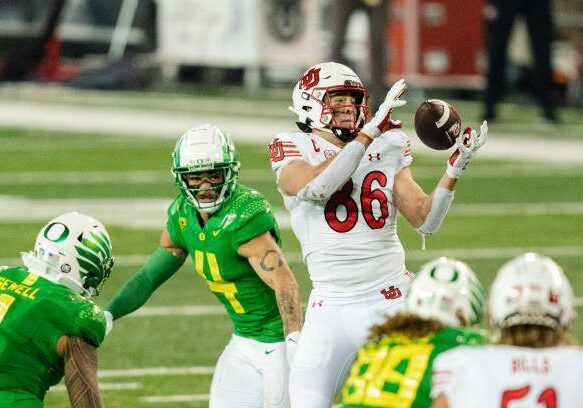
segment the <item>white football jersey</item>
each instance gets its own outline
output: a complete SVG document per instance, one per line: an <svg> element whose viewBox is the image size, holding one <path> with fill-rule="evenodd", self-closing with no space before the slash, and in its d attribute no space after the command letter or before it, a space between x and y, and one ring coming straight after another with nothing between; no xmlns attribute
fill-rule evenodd
<svg viewBox="0 0 583 408"><path fill-rule="evenodd" d="M404 250L396 232L396 209L394 204L393 189L395 175L403 168L410 165L412 161L409 138L402 131L389 131L377 138L367 149L361 162L349 181L325 203L316 203L300 200L293 196L284 196L284 204L290 213L292 228L301 245L303 258L307 266L314 288L328 292L360 292L390 283L396 283L405 280ZM295 160L302 159L315 166L342 150L316 134L297 132L277 134L270 145L270 156L273 169L279 177L282 167Z"/></svg>
<svg viewBox="0 0 583 408"><path fill-rule="evenodd" d="M501 345L488 345L490 346L470 347L462 346L439 355L434 362L433 369L431 397L434 399L442 393L447 396L449 408L539 408L573 408L583 406L583 348L566 346L540 349Z"/></svg>

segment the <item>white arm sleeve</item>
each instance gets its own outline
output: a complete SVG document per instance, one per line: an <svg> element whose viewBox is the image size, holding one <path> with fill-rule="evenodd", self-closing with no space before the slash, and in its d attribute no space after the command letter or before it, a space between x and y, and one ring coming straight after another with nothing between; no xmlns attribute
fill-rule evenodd
<svg viewBox="0 0 583 408"><path fill-rule="evenodd" d="M320 202L328 200L330 196L346 183L358 166L363 156L366 149L361 143L353 141L349 143L341 150L330 164L316 177L297 193L297 198L304 201Z"/></svg>
<svg viewBox="0 0 583 408"><path fill-rule="evenodd" d="M443 222L451 204L454 198L454 191L448 190L442 187L437 187L433 197L430 210L426 217L424 222L417 230L423 234L432 234L436 232Z"/></svg>

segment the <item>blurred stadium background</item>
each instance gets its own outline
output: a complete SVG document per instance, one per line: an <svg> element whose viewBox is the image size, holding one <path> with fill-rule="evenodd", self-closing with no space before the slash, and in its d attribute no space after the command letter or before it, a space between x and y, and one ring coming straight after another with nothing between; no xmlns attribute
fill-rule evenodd
<svg viewBox="0 0 583 408"><path fill-rule="evenodd" d="M176 193L170 173L170 155L176 138L190 126L210 122L231 133L239 146L243 183L263 191L273 204L284 233L284 249L301 284L303 300L309 293L309 281L268 163L266 144L275 133L293 129L293 116L287 111L293 82L307 66L325 59L329 42L327 15L333 0L179 0L149 1L142 0L0 1L0 203L0 265L20 263L18 252L32 248L38 230L48 218L68 210L87 212L105 222L112 236L117 265L98 303L104 306L122 282L134 272L156 246L167 205ZM559 31L554 45L557 99L561 104L561 125L542 124L530 95L524 29L519 26L513 37L508 99L501 106L501 120L491 126L491 139L461 181L452 210L440 232L428 240L428 249L422 252L420 238L401 218L399 231L407 252L409 269L415 270L425 261L441 255L458 257L473 266L486 286L490 284L496 269L512 256L531 249L556 258L572 279L580 314L583 301L583 117L581 109L581 59L583 6L575 0L554 2ZM230 335L231 325L222 309L188 262L138 313L120 320L100 351L100 384L107 407L206 407L213 366ZM411 128L414 110L425 97L442 97L458 106L465 125L478 125L482 109L480 98L483 87L483 41L479 30L465 38L458 23L446 20L450 9L462 5L479 28L482 1L393 1L391 45L396 50L386 79L388 83L404 74L410 84L409 104L398 114L413 142L413 174L427 191L442 174L447 153L430 151L419 143ZM349 29L348 52L358 73L366 71L366 17L356 14ZM47 395L47 407L68 407L64 386L58 386ZM420 33L441 29L442 43L424 49L426 37L409 36L412 26ZM464 37L468 47L450 44L448 39ZM583 322L575 325L575 335L583 340ZM466 57L467 65L453 63Z"/></svg>

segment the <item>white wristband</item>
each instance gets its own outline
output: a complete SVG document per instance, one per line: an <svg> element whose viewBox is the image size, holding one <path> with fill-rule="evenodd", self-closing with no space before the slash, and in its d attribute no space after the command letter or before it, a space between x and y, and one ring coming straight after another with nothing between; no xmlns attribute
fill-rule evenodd
<svg viewBox="0 0 583 408"><path fill-rule="evenodd" d="M103 312L105 317L106 323L106 335L110 333L113 327L113 318L112 314L108 310L104 310Z"/></svg>
<svg viewBox="0 0 583 408"><path fill-rule="evenodd" d="M449 190L442 187L436 187L433 197L430 210L426 217L424 222L417 230L423 234L432 234L436 232L443 222L451 204L454 198L454 191Z"/></svg>

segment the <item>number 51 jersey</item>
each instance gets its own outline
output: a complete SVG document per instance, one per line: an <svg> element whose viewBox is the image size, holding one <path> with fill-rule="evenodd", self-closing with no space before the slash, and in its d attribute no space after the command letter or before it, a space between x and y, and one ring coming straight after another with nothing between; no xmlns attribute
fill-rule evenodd
<svg viewBox="0 0 583 408"><path fill-rule="evenodd" d="M303 258L307 266L314 288L328 292L360 292L405 280L404 250L396 232L396 210L393 194L395 176L401 169L410 165L412 161L409 139L403 132L393 130L383 134L368 147L358 167L346 184L325 202L318 203L299 200L294 196L283 196L285 206L290 211L292 228L301 245ZM278 177L283 167L295 160L303 160L312 165L317 165L338 153L341 149L315 134L298 132L278 134L269 146L272 168Z"/></svg>
<svg viewBox="0 0 583 408"><path fill-rule="evenodd" d="M442 393L447 396L449 408L467 407L480 408L525 408L529 407L556 408L583 407L583 388L581 384L583 377L583 348L568 346L537 349L504 345L470 347L463 346L439 355L434 362L431 395L434 399Z"/></svg>

